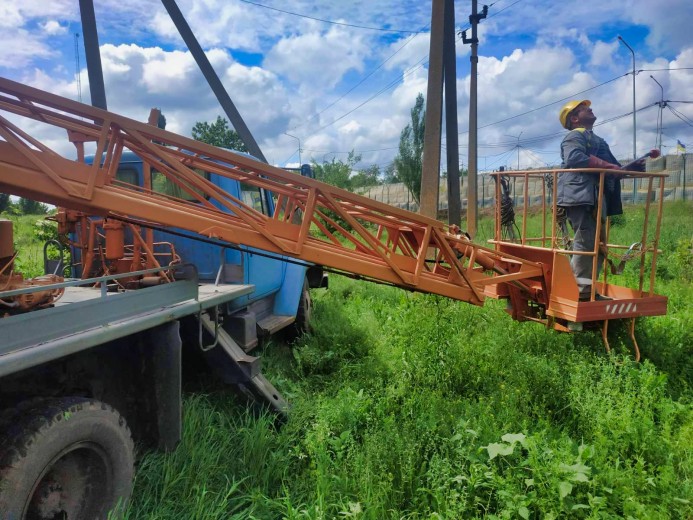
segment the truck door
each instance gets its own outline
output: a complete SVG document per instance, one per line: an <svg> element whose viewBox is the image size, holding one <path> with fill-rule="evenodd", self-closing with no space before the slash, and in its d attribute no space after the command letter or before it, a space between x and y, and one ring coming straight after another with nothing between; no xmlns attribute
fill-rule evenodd
<svg viewBox="0 0 693 520"><path fill-rule="evenodd" d="M240 264L240 254L236 251L227 249L222 257L222 247L193 238L186 238L159 230L154 234L155 242L170 242L174 244L176 253L184 263L192 263L197 267L199 281L216 281L220 265L229 263ZM173 183L164 175L156 170L152 170L152 188L154 192L186 200L194 200L192 196L186 193L178 186ZM237 277L233 280L227 279L229 277L225 275L220 278L221 283L232 281L238 283L243 281ZM210 174L201 170L196 173L209 178ZM194 234L183 230L175 229L174 231L190 235Z"/></svg>
<svg viewBox="0 0 693 520"><path fill-rule="evenodd" d="M284 277L286 266L284 260L267 257L262 251L251 248L246 248L248 252L244 253L244 265L248 283L256 286L256 296L260 297L277 291L281 287ZM240 198L245 204L266 215L272 215L274 204L270 193L255 186L240 183Z"/></svg>

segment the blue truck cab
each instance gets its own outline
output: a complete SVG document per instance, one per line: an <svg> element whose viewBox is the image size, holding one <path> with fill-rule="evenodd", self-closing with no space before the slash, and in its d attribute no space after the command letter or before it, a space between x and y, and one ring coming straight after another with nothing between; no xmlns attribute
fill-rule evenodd
<svg viewBox="0 0 693 520"><path fill-rule="evenodd" d="M292 325L295 332L306 331L310 304L308 287L326 287L326 277L320 268L282 256L267 253L241 244L236 248L218 244L180 229L155 229L154 242L158 244L172 244L181 263L194 264L200 284L238 284L252 286L252 291L225 302L224 306L230 322L238 322L232 337L245 349L249 350L258 344L257 334L272 334ZM273 214L276 202L271 192L236 180L206 172L200 171L208 180L254 209L268 216ZM133 152L125 151L122 155L116 177L119 181L141 187L145 185L142 160ZM189 197L164 175L154 169L151 173L151 185L154 192L181 198ZM305 165L296 174L311 176L310 165ZM79 263L80 251L73 249L72 255ZM165 256L166 252L155 249L154 253ZM94 157L87 157L86 162L91 163ZM72 276L80 276L74 271Z"/></svg>

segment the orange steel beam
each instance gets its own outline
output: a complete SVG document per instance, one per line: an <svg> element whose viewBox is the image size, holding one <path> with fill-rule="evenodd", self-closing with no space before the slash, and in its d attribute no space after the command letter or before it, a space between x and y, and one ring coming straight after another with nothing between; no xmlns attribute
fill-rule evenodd
<svg viewBox="0 0 693 520"><path fill-rule="evenodd" d="M6 118L0 117L0 191L98 215L185 229L232 244L249 246L416 291L433 293L479 305L483 304L485 286L493 283L496 273L515 283L544 276L539 264L474 244L456 229L430 218L408 212L296 174L124 117L0 78L0 111L35 128L42 124L83 135L96 143L96 155L92 165L62 156ZM124 149L129 149L197 200L185 201L114 180L118 160ZM263 215L196 173L196 168L270 191L279 198L274 215ZM507 273L504 267L509 262L523 266L518 273Z"/></svg>

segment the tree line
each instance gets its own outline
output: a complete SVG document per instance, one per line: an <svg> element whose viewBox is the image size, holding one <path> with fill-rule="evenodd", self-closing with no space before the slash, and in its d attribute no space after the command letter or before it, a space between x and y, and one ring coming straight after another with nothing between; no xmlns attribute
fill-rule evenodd
<svg viewBox="0 0 693 520"><path fill-rule="evenodd" d="M9 194L0 193L0 213L4 213L14 215L46 215L49 211L49 207L42 203L26 198L19 198L15 200L12 199Z"/></svg>

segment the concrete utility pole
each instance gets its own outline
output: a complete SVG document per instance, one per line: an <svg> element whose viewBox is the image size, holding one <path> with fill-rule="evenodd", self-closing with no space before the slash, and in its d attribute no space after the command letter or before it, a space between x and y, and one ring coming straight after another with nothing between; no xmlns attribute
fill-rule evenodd
<svg viewBox="0 0 693 520"><path fill-rule="evenodd" d="M445 108L447 146L446 150L447 166L448 200L448 224L461 225L461 209L458 134L456 67L455 28L454 0L445 0L444 43L443 55L444 61Z"/></svg>
<svg viewBox="0 0 693 520"><path fill-rule="evenodd" d="M661 92L661 96L659 104L658 103L659 109L657 127L658 135L657 148L661 150L662 144L662 137L663 123L662 119L663 109L666 105L663 98L664 97L663 92L663 88L661 84L650 74L650 78L660 87Z"/></svg>
<svg viewBox="0 0 693 520"><path fill-rule="evenodd" d="M302 164L301 157L301 151L302 153L300 138L291 134L284 132L284 134L297 140L298 142L298 150L299 168Z"/></svg>
<svg viewBox="0 0 693 520"><path fill-rule="evenodd" d="M517 146L516 144L517 152L517 170L520 170L520 138L523 132L522 130L518 136L516 136L505 134L507 137L511 137L515 139L517 139Z"/></svg>
<svg viewBox="0 0 693 520"><path fill-rule="evenodd" d="M92 106L107 110L107 105L101 60L99 46L98 35L95 18L93 0L80 0L79 4L82 24L82 32L84 37L85 53L89 82L91 102Z"/></svg>
<svg viewBox="0 0 693 520"><path fill-rule="evenodd" d="M471 64L470 77L469 126L468 178L467 231L472 238L476 236L478 218L477 195L477 83L478 45L477 28L479 21L487 16L488 6L484 5L482 12L477 13L477 0L472 0L472 13L469 18L472 32L471 38L466 38L466 31L462 32L464 44L471 44L471 51L470 60Z"/></svg>
<svg viewBox="0 0 693 520"><path fill-rule="evenodd" d="M448 200L448 223L459 225L461 221L461 203L459 189L459 153L458 148L456 70L454 0L433 0L426 107L420 205L420 213L433 218L437 218L439 194L439 186L443 84L445 85L445 101L447 148Z"/></svg>
<svg viewBox="0 0 693 520"><path fill-rule="evenodd" d="M445 0L432 0L431 27L427 92L421 184L420 205L419 213L426 216L436 219L438 205L442 108L443 78L444 7Z"/></svg>
<svg viewBox="0 0 693 520"><path fill-rule="evenodd" d="M76 71L76 76L77 90L78 100L81 104L82 100L81 81L81 71L79 53L79 33L75 33L74 36L75 65Z"/></svg>

